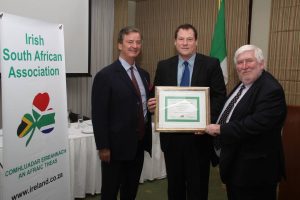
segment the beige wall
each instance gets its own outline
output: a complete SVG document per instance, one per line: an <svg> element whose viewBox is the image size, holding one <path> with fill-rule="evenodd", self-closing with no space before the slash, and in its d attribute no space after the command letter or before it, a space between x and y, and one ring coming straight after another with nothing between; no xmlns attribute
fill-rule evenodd
<svg viewBox="0 0 300 200"><path fill-rule="evenodd" d="M262 49L264 53L265 59L267 62L268 54L269 36L270 24L271 6L272 0L253 0L252 15L251 27L250 36L250 43L256 45ZM134 25L135 23L135 16L136 2L132 0L128 0L128 24L130 25Z"/></svg>
<svg viewBox="0 0 300 200"><path fill-rule="evenodd" d="M265 58L267 61L268 56L269 34L270 30L270 26L271 6L272 0L253 0L252 10L251 31L250 39L250 43L256 45L262 49L264 53ZM129 0L128 3L128 24L130 25L134 25L135 23L135 16L136 2L131 0Z"/></svg>
<svg viewBox="0 0 300 200"><path fill-rule="evenodd" d="M300 0L272 0L271 15L270 30L269 34L268 71L272 73L279 81L282 85L285 91L286 99L288 105L300 105L300 36Z"/></svg>
<svg viewBox="0 0 300 200"><path fill-rule="evenodd" d="M268 56L268 54L269 36L270 26L271 6L272 0L253 0L252 16L250 40L250 43L255 45L261 48L264 53L266 63L267 62Z"/></svg>
<svg viewBox="0 0 300 200"><path fill-rule="evenodd" d="M136 2L131 0L129 0L128 3L128 25L131 26L135 25L135 15L136 11L135 13L136 7Z"/></svg>
<svg viewBox="0 0 300 200"><path fill-rule="evenodd" d="M300 46L296 44L292 55L296 55L291 59L284 59L287 61L282 64L282 62L271 64L272 65L270 70L275 74L275 76L281 79L286 91L286 94L288 94L288 100L289 104L300 105L300 85L299 81L300 77L300 71L299 60L300 56L298 50ZM269 44L270 26L270 19L272 4L275 0L253 0L252 21L251 28L252 26L251 35L251 43L261 47L264 52L266 58L270 57L268 49ZM136 2L132 0L131 1L128 6L130 12L125 18L123 23L125 23L128 17L128 24L131 25L135 23L135 20L132 19L132 16L135 11ZM69 99L73 98L80 102L78 99L82 98L83 95L76 90L71 90L68 87L68 97ZM295 41L299 43L299 40L296 40L300 35L295 33L293 37ZM2 114L0 111L0 123L0 127L2 127ZM281 70L275 71L273 67L280 66ZM280 4L283 4L288 0L277 0L274 2L284 2ZM279 55L281 54L274 54L274 58L280 58ZM232 62L232 54L228 59L229 62ZM0 110L1 112L2 110L1 106L2 102L0 97ZM283 44L289 39L282 39ZM300 20L295 20L295 27L298 27L296 23ZM120 8L121 9L125 8L121 3ZM300 17L299 15L294 14L293 17ZM291 12L284 12L285 16ZM287 71L290 67L291 69L288 75ZM122 2L124 0L115 0L118 2ZM287 63L289 60L294 62L290 63ZM227 3L231 1L232 2L234 1L232 0L228 0ZM287 77L290 73L291 78ZM98 60L103 60L98 58L94 58ZM76 79L84 79L82 78L73 78ZM85 90L86 86L81 89ZM90 91L85 91L89 94ZM87 111L91 108L86 108ZM289 49L288 47L283 49ZM1 98L1 90L0 92L0 96ZM239 0L234 0L235 1L241 1ZM92 1L96 2L97 0ZM291 81L287 80L291 79Z"/></svg>
<svg viewBox="0 0 300 200"><path fill-rule="evenodd" d="M218 5L216 0L140 0L136 2L136 12L135 25L140 28L144 35L143 48L143 52L140 61L141 66L149 72L152 80L153 80L157 63L159 60L167 58L176 54L174 43L174 32L178 25L185 23L192 23L198 31L198 45L197 52L209 55L212 37L216 20ZM226 0L225 8L226 24L227 51L228 59L228 70L229 78L227 86L227 90L231 90L236 84L239 81L236 72L233 62L233 54L236 49L242 45L247 43L248 36L249 0Z"/></svg>

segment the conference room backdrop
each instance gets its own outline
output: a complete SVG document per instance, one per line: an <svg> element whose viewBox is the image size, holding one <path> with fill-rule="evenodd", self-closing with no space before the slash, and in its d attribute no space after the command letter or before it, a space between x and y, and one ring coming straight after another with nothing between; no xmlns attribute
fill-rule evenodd
<svg viewBox="0 0 300 200"><path fill-rule="evenodd" d="M145 69L149 71L153 81L157 61L175 54L174 43L174 31L177 26L182 23L192 23L198 30L198 51L205 54L209 54L211 40L217 12L217 1L205 0L131 0L136 4L135 17L135 25L141 29L144 35L143 48L143 53L140 59L140 63ZM67 78L67 85L68 107L74 112L83 114L87 116L91 116L91 88L94 75L101 69L117 58L118 53L116 49L116 36L121 27L125 26L132 23L128 17L128 0L92 0L91 39L91 73L92 77L73 77ZM272 0L271 7L268 59L267 65L269 71L277 77L284 87L287 99L288 105L300 105L300 19L300 2L297 0ZM232 59L235 50L240 46L247 43L248 39L249 18L250 12L249 13L250 0L226 0L225 12L226 18L226 31L228 58L228 65L229 81L226 89L231 90L238 80ZM2 117L0 117L1 128L2 126Z"/></svg>
<svg viewBox="0 0 300 200"><path fill-rule="evenodd" d="M132 0L135 4L135 25L140 28L144 35L143 46L143 53L139 60L142 67L149 71L153 81L157 61L175 54L174 43L174 31L177 26L182 23L192 23L198 30L198 51L209 55L211 40L216 18L218 6L217 1L207 0ZM271 0L270 32L269 33L269 46L267 64L267 69L277 77L284 87L286 94L287 101L289 105L300 105L300 55L299 51L300 41L300 2L297 0ZM132 13L128 13L128 0L115 0L113 4L108 0L99 1L93 0L92 21L92 42L92 47L92 76L97 71L108 64L119 55L116 46L116 39L118 31L123 27L132 24L128 16ZM227 90L230 91L238 81L238 78L234 68L233 57L234 51L240 46L247 43L249 39L249 17L251 9L251 0L226 0L225 10L226 20L226 29L229 81L227 85ZM86 115L90 116L90 89L92 82L92 78L75 78L72 82L68 80L68 103L71 108ZM111 28L112 22L108 23L104 20L114 21L114 26ZM98 27L104 28L106 23L107 29L104 31ZM113 14L108 17L102 12ZM74 95L74 100L71 100L70 95ZM113 30L113 35L108 32ZM94 12L100 12L97 16ZM261 0L252 0L258 2ZM75 98L76 94L79 99Z"/></svg>

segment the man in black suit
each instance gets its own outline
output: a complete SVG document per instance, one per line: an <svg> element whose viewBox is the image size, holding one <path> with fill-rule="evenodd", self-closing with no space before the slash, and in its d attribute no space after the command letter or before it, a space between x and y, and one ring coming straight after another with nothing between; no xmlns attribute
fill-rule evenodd
<svg viewBox="0 0 300 200"><path fill-rule="evenodd" d="M92 89L92 120L96 144L101 161L102 171L102 177L101 200L116 200L119 189L120 191L120 200L134 200L136 196L140 177L144 160L144 150L151 152L152 139L151 122L151 116L147 109L147 101L149 94L149 84L150 78L148 73L138 66L135 62L136 57L141 53L142 37L141 33L137 28L131 27L125 27L120 32L118 38L119 59L103 69L95 76Z"/></svg>
<svg viewBox="0 0 300 200"><path fill-rule="evenodd" d="M276 188L278 183L285 173L284 166L283 151L281 137L281 132L286 115L286 105L284 92L282 87L276 79L269 73L265 71L264 58L261 49L253 45L244 45L237 50L235 54L234 60L239 78L241 82L237 85L231 94L230 94L218 121L221 124L211 124L206 127L206 132L213 136L219 136L220 146L220 172L222 181L226 184L228 200L276 200ZM234 97L236 103L234 103L231 110L226 109ZM235 98L237 93L240 93L239 97Z"/></svg>
<svg viewBox="0 0 300 200"><path fill-rule="evenodd" d="M212 139L209 135L200 135L193 133L160 133L161 148L164 153L165 159L168 182L168 196L169 200L207 200L208 192L208 186L210 167L210 161L214 160L214 164L218 164L213 150ZM226 94L226 90L221 68L218 59L213 58L197 53L196 54L197 42L197 31L191 24L183 24L178 27L175 32L175 45L178 55L165 60L160 61L157 66L154 83L155 86L180 86L185 72L184 68L188 67L189 74L187 86L191 86L210 87L211 120L215 122L224 102ZM156 105L155 97L148 100L148 109L152 112L154 112Z"/></svg>

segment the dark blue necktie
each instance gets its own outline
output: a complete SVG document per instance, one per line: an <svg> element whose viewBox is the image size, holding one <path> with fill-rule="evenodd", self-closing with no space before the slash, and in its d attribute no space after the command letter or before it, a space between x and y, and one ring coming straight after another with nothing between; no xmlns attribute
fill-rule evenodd
<svg viewBox="0 0 300 200"><path fill-rule="evenodd" d="M185 67L183 72L181 81L180 86L189 86L190 84L190 75L189 66L188 68L189 63L186 61L183 63Z"/></svg>

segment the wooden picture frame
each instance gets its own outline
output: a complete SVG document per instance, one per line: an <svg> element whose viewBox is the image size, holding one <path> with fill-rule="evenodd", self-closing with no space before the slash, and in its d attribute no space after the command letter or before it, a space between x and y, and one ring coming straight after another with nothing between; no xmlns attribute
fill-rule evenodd
<svg viewBox="0 0 300 200"><path fill-rule="evenodd" d="M157 86L155 89L156 106L155 115L155 131L160 132L194 132L203 131L210 122L210 108L209 87L177 87L161 86Z"/></svg>

